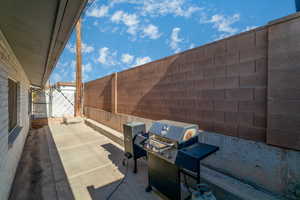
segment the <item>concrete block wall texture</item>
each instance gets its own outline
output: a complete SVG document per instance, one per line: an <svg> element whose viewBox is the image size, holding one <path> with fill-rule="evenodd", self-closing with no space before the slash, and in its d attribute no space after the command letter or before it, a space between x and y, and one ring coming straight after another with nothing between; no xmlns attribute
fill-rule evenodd
<svg viewBox="0 0 300 200"><path fill-rule="evenodd" d="M100 108L107 111L112 111L112 85L113 75L111 75L92 81L88 82L84 84L84 105L87 106L98 108Z"/></svg>
<svg viewBox="0 0 300 200"><path fill-rule="evenodd" d="M143 118L136 116L123 114L119 113L117 114L105 111L97 108L89 107L85 106L87 107L84 107L85 116L91 119L101 123L105 125L122 133L123 131L123 124L130 122L139 121L144 122L146 125L146 130L148 130L154 120Z"/></svg>
<svg viewBox="0 0 300 200"><path fill-rule="evenodd" d="M266 60L267 52L267 33L266 28L259 28L233 37L210 44L161 60L147 64L145 66L118 73L118 112L154 119L161 119L165 118L173 120L197 123L202 130L218 132L227 135L264 142L266 135L266 95L260 96L266 90L267 82L267 64Z"/></svg>
<svg viewBox="0 0 300 200"><path fill-rule="evenodd" d="M0 114L1 112L0 119L0 200L8 199L10 188L12 184L17 166L20 158L27 135L29 128L28 101L29 82L24 71L19 63L1 31L0 32ZM17 137L14 141L12 145L8 145L8 83L8 78L12 78L19 83L18 102L18 125L22 127L21 131Z"/></svg>
<svg viewBox="0 0 300 200"><path fill-rule="evenodd" d="M156 120L161 119L168 119L196 123L204 130L218 132L223 134L252 140L265 142L266 134L266 119L267 55L267 28L264 27L233 37L200 47L135 68L118 73L117 90L117 112ZM85 106L97 108L109 111L110 96L109 89L104 93L105 88L110 87L108 81L111 76L85 83Z"/></svg>
<svg viewBox="0 0 300 200"><path fill-rule="evenodd" d="M269 64L268 73L269 78L268 81L268 124L267 143L285 147L300 150L300 12L298 14L288 17L283 21L276 21L272 22L269 31L269 56L268 60Z"/></svg>
<svg viewBox="0 0 300 200"><path fill-rule="evenodd" d="M202 130L215 132L244 139L262 142L286 148L300 150L299 115L299 92L300 88L299 77L299 29L300 14L298 13L275 21L265 26L209 44L118 73L117 88L117 112L155 120L164 119L197 123ZM108 111L112 109L112 89L110 80L114 75L86 83L85 90L92 101L87 97L86 106L102 109Z"/></svg>

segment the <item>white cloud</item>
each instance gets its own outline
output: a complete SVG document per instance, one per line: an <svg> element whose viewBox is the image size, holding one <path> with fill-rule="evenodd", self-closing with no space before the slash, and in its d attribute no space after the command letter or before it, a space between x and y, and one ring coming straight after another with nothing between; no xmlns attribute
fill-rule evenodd
<svg viewBox="0 0 300 200"><path fill-rule="evenodd" d="M132 14L124 13L123 16L123 21L125 25L129 26L133 26L138 24L139 23L138 16L136 14Z"/></svg>
<svg viewBox="0 0 300 200"><path fill-rule="evenodd" d="M203 8L198 7L194 6L190 6L187 10L183 11L182 12L182 16L187 17L185 18L189 18L194 12L201 10L203 10Z"/></svg>
<svg viewBox="0 0 300 200"><path fill-rule="evenodd" d="M232 36L232 35L237 33L240 32L244 32L249 31L253 29L257 28L257 26L247 26L246 28L240 31L236 29L236 32L232 33L233 32L225 32L225 33L223 32L217 36L214 40L216 41L219 40Z"/></svg>
<svg viewBox="0 0 300 200"><path fill-rule="evenodd" d="M233 34L227 33L223 33L219 35L212 40L216 41L221 40L231 36Z"/></svg>
<svg viewBox="0 0 300 200"><path fill-rule="evenodd" d="M219 32L223 32L229 34L234 34L238 32L238 30L237 28L233 28L232 25L240 20L240 16L239 14L235 14L231 16L226 16L218 14L211 16L211 19L202 21L202 23L212 23L214 28L216 28Z"/></svg>
<svg viewBox="0 0 300 200"><path fill-rule="evenodd" d="M99 56L97 60L101 63L104 64L108 61L107 60L109 48L105 47L104 47L100 49L99 52Z"/></svg>
<svg viewBox="0 0 300 200"><path fill-rule="evenodd" d="M247 26L246 28L241 31L244 32L249 31L258 27L259 26Z"/></svg>
<svg viewBox="0 0 300 200"><path fill-rule="evenodd" d="M87 81L90 77L88 73L92 71L93 69L93 68L90 62L86 63L88 64L84 64L82 65L83 77L83 81Z"/></svg>
<svg viewBox="0 0 300 200"><path fill-rule="evenodd" d="M116 59L117 52L116 51L112 52L106 47L102 47L104 48L99 49L99 58L98 56L97 61L104 65L110 65L112 66L118 64L118 63Z"/></svg>
<svg viewBox="0 0 300 200"><path fill-rule="evenodd" d="M92 46L90 46L84 43L82 43L82 52L85 53L90 53L94 51L94 47Z"/></svg>
<svg viewBox="0 0 300 200"><path fill-rule="evenodd" d="M193 5L188 2L188 0L142 0L144 1L138 0L111 0L110 2L110 6L112 7L116 4L125 3L138 5L137 8L140 12L140 15L156 17L165 15L170 14L176 16L186 17L187 18L191 16L196 12L200 10L203 10L203 8Z"/></svg>
<svg viewBox="0 0 300 200"><path fill-rule="evenodd" d="M115 23L119 23L121 22L125 24L123 25L126 25L128 29L127 30L128 33L132 35L136 35L136 33L138 29L139 22L140 22L137 15L135 14L129 14L120 10L118 11L116 11L111 17L111 21Z"/></svg>
<svg viewBox="0 0 300 200"><path fill-rule="evenodd" d="M75 46L74 46L71 44L67 44L66 47L69 51L69 52L74 53L76 52Z"/></svg>
<svg viewBox="0 0 300 200"><path fill-rule="evenodd" d="M56 64L56 68L59 68L63 69L68 66L69 63L67 62L59 62Z"/></svg>
<svg viewBox="0 0 300 200"><path fill-rule="evenodd" d="M85 14L88 16L99 18L106 16L107 16L109 10L109 6L102 5L102 6L98 8L99 7L95 7L90 10L92 11L89 11Z"/></svg>
<svg viewBox="0 0 300 200"><path fill-rule="evenodd" d="M117 23L119 23L122 19L124 12L120 10L118 11L116 11L111 17L111 21Z"/></svg>
<svg viewBox="0 0 300 200"><path fill-rule="evenodd" d="M92 46L87 45L89 44L83 43L82 42L81 49L82 53L90 53L94 51L94 47ZM76 53L76 46L71 44L67 44L66 48L72 53Z"/></svg>
<svg viewBox="0 0 300 200"><path fill-rule="evenodd" d="M83 66L83 72L91 72L93 68L92 67L91 63L89 63L81 65Z"/></svg>
<svg viewBox="0 0 300 200"><path fill-rule="evenodd" d="M110 6L114 6L115 4L126 3L136 4L140 3L140 0L110 0Z"/></svg>
<svg viewBox="0 0 300 200"><path fill-rule="evenodd" d="M71 66L74 70L76 66L76 61L74 59L73 61L72 59L70 67Z"/></svg>
<svg viewBox="0 0 300 200"><path fill-rule="evenodd" d="M179 42L180 44L183 40L183 39L179 37L179 33L181 29L178 27L174 27L176 28L173 28L170 39L170 46L172 50L174 50L175 53L177 53L181 50L179 46Z"/></svg>
<svg viewBox="0 0 300 200"><path fill-rule="evenodd" d="M191 49L195 48L195 44L193 43L191 43L189 47L189 49Z"/></svg>
<svg viewBox="0 0 300 200"><path fill-rule="evenodd" d="M172 14L176 16L180 16L188 18L189 17L194 13L197 11L201 10L202 8L195 6L188 5L188 3L184 0L144 0L143 3L141 10L142 10L143 15L159 16L162 15Z"/></svg>
<svg viewBox="0 0 300 200"><path fill-rule="evenodd" d="M121 59L123 63L127 64L131 64L134 58L134 56L127 53L126 54L122 54L122 55Z"/></svg>
<svg viewBox="0 0 300 200"><path fill-rule="evenodd" d="M135 64L132 66L137 66L145 64L149 62L151 62L151 58L148 56L144 57L137 57L135 61Z"/></svg>
<svg viewBox="0 0 300 200"><path fill-rule="evenodd" d="M58 82L62 80L62 77L59 75L61 74L55 73L52 75L52 79L54 82Z"/></svg>
<svg viewBox="0 0 300 200"><path fill-rule="evenodd" d="M52 74L51 77L51 81L55 82L62 81L70 81L74 79L73 73L75 73L76 67L76 61L74 60L69 61L61 62L61 61L57 63L55 70Z"/></svg>
<svg viewBox="0 0 300 200"><path fill-rule="evenodd" d="M85 82L89 80L90 78L91 77L87 74L84 74L83 77L83 81Z"/></svg>
<svg viewBox="0 0 300 200"><path fill-rule="evenodd" d="M143 29L144 36L148 36L151 39L156 39L160 37L162 35L159 32L159 31L158 27L152 24L151 24L147 26Z"/></svg>
<svg viewBox="0 0 300 200"><path fill-rule="evenodd" d="M99 25L98 21L94 21L93 24L93 25L97 27Z"/></svg>
<svg viewBox="0 0 300 200"><path fill-rule="evenodd" d="M134 0L112 0L108 3L107 7L112 8L117 4L131 4L136 13L128 13L122 10L116 10L110 17L111 22L118 24L123 24L127 27L126 32L131 35L133 40L135 40L137 36L144 37L148 37L151 39L156 39L163 35L159 32L158 27L152 24L148 25L149 21L148 17L156 17L168 15L183 17L188 18L192 16L195 13L201 10L205 9L197 6L192 3L189 3L189 0ZM94 22L95 27L100 24ZM96 15L96 10L101 10L97 7L94 15Z"/></svg>

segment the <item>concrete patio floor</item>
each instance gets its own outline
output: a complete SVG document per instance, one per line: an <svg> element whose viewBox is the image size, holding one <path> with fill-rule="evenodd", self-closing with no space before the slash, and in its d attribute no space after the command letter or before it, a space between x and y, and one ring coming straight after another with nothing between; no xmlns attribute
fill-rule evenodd
<svg viewBox="0 0 300 200"><path fill-rule="evenodd" d="M58 124L53 123L40 129L31 131L27 139L11 193L10 199L37 199L66 200L70 199L91 200L98 200L105 199L124 176L126 172L126 167L122 166L123 152L123 148L109 139L82 123L70 125ZM127 177L125 181L115 193L111 199L119 200L140 199L160 199L155 193L146 193L145 188L147 184L147 165L143 162L138 162L138 167L139 171L136 175L132 173L132 160L129 164Z"/></svg>

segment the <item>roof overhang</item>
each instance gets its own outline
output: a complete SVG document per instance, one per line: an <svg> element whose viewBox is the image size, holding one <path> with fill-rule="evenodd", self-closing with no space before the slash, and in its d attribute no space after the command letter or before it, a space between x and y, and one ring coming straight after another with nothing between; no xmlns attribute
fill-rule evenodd
<svg viewBox="0 0 300 200"><path fill-rule="evenodd" d="M88 0L6 0L2 0L0 8L0 29L5 36L28 77L32 85L40 86L44 86L48 79L59 57L67 42L74 27L87 3Z"/></svg>

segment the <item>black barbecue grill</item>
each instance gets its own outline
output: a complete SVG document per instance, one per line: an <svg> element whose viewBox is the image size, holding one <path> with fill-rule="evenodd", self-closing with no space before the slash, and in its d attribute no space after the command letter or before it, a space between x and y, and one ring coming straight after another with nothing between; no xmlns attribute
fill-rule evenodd
<svg viewBox="0 0 300 200"><path fill-rule="evenodd" d="M134 129L133 124L124 124L125 149L126 155L135 159L135 167L134 172L136 172L136 160L141 157L147 155L148 173L148 186L146 191L151 191L152 187L153 187L170 199L181 199L181 185L180 174L188 175L199 183L200 179L200 161L218 150L218 147L211 145L200 143L198 141L199 130L197 125L166 120L155 121L150 128L148 134L144 131L129 131L132 130L142 130L139 128ZM141 123L135 123L141 127ZM145 125L142 129L145 130Z"/></svg>

